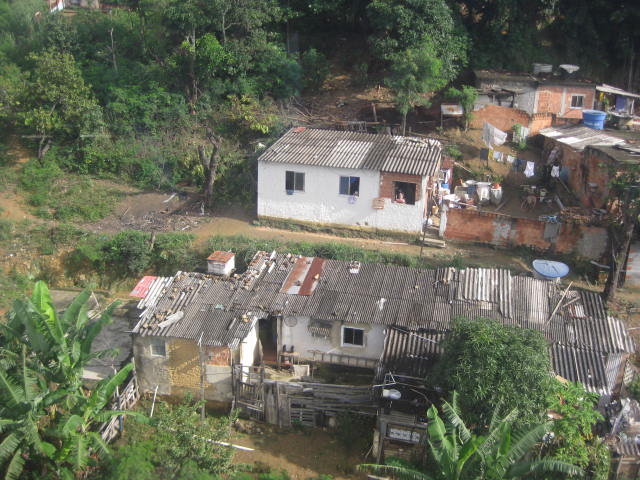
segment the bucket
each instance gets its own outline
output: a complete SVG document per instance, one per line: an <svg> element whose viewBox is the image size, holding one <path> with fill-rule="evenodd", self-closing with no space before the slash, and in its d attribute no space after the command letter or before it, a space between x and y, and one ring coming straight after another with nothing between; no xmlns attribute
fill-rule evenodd
<svg viewBox="0 0 640 480"><path fill-rule="evenodd" d="M604 124L606 117L606 113L602 111L594 110L583 110L583 121L584 125L590 128L598 130L602 130L604 128Z"/></svg>

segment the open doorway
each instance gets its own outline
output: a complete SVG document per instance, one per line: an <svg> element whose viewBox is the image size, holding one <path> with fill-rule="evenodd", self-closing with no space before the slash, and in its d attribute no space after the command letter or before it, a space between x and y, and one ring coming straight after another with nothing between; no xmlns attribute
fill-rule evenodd
<svg viewBox="0 0 640 480"><path fill-rule="evenodd" d="M268 317L259 320L259 338L262 346L263 362L273 364L277 363L277 317L273 316Z"/></svg>

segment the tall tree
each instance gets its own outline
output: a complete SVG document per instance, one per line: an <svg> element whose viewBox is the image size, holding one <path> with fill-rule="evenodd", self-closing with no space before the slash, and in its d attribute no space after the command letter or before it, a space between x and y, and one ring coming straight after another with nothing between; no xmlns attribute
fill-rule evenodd
<svg viewBox="0 0 640 480"><path fill-rule="evenodd" d="M204 197L204 203L207 207L211 207L213 200L213 187L216 179L216 175L220 159L222 142L222 137L216 134L211 128L207 127L206 130L206 135L207 139L211 145L211 153L207 156L205 145L198 145L198 154L205 174Z"/></svg>
<svg viewBox="0 0 640 480"><path fill-rule="evenodd" d="M23 109L20 114L27 129L36 137L38 146L38 159L42 162L46 154L56 139L71 141L77 141L82 134L95 133L102 125L102 112L91 92L90 88L85 83L80 70L71 54L50 50L33 54L28 57L34 66L22 100Z"/></svg>
<svg viewBox="0 0 640 480"><path fill-rule="evenodd" d="M456 390L459 394L462 411L469 422L479 425L485 425L491 420L494 405L501 404L506 411L518 409L519 413L518 422L525 424L538 424L546 411L547 399L551 392L552 379L550 374L551 370L546 341L540 332L531 330L505 326L495 321L486 319L470 320L459 318L454 320L451 330L441 345L444 352L437 365L433 381L450 391Z"/></svg>
<svg viewBox="0 0 640 480"><path fill-rule="evenodd" d="M367 9L372 29L371 44L375 55L388 60L408 49L422 49L426 38L430 39L433 56L441 62L440 74L447 82L453 80L467 63L468 38L465 31L460 24L457 13L453 12L445 0L372 0Z"/></svg>
<svg viewBox="0 0 640 480"><path fill-rule="evenodd" d="M635 230L638 223L640 212L640 165L634 164L618 164L611 166L609 174L612 179L610 183L610 194L613 200L610 204L617 221L609 223L610 251L611 259L609 265L609 272L603 294L606 301L613 301L623 278L622 274L623 268L626 262Z"/></svg>
<svg viewBox="0 0 640 480"><path fill-rule="evenodd" d="M404 136L406 129L406 118L409 111L419 105L428 106L430 103L426 95L445 86L448 81L441 75L442 61L436 57L436 53L430 40L426 36L420 44L392 57L389 76L384 81L394 94L394 100L398 109L402 115L402 133Z"/></svg>

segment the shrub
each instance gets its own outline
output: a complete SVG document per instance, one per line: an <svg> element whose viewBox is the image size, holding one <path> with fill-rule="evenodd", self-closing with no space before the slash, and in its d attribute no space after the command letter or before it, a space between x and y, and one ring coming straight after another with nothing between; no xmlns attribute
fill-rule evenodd
<svg viewBox="0 0 640 480"><path fill-rule="evenodd" d="M303 71L304 89L317 90L321 87L330 71L329 63L324 55L313 48L310 48L302 54L300 61Z"/></svg>

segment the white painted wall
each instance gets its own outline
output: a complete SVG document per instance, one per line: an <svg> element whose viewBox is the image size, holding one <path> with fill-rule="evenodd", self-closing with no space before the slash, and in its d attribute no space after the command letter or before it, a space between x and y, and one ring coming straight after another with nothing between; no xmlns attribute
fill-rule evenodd
<svg viewBox="0 0 640 480"><path fill-rule="evenodd" d="M240 363L243 365L252 365L254 364L257 347L258 339L258 322L256 321L254 326L247 335L240 345Z"/></svg>
<svg viewBox="0 0 640 480"><path fill-rule="evenodd" d="M384 209L374 209L372 205L373 199L379 197L380 181L380 173L376 171L346 169L265 162L259 162L258 171L258 189L257 212L259 216L264 216L316 222L355 225L390 230L419 232L422 226L426 185L426 177L422 177L420 188L420 199L415 205L397 204L386 198ZM349 204L349 196L339 194L339 176L360 176L359 196L354 204ZM305 191L287 195L285 187L285 174L287 170L305 173Z"/></svg>
<svg viewBox="0 0 640 480"><path fill-rule="evenodd" d="M299 359L308 360L314 359L311 351L316 350L321 352L348 355L356 357L378 360L383 352L385 333L385 326L356 323L343 323L339 321L332 322L331 337L325 338L312 336L308 329L310 317L291 317L296 319L294 326L288 326L284 320L282 324L282 338L281 343L289 349L293 344L295 351L299 353ZM364 329L364 347L341 345L342 326Z"/></svg>

